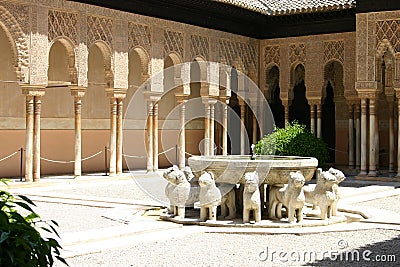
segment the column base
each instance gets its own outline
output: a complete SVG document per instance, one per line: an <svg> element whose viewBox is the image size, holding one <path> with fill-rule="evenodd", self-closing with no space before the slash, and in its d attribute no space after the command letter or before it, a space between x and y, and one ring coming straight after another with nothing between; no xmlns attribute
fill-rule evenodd
<svg viewBox="0 0 400 267"><path fill-rule="evenodd" d="M369 170L368 176L371 177L376 177L377 176L377 172L373 170L371 170L370 172Z"/></svg>
<svg viewBox="0 0 400 267"><path fill-rule="evenodd" d="M359 176L367 176L367 174L366 170L361 170L359 174Z"/></svg>

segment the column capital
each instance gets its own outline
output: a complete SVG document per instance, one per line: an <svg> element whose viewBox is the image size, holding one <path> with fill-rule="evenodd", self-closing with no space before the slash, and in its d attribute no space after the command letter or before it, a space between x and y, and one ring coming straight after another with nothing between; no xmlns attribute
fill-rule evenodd
<svg viewBox="0 0 400 267"><path fill-rule="evenodd" d="M361 99L377 99L378 97L378 93L380 93L375 90L361 90L357 92L359 93L358 94Z"/></svg>
<svg viewBox="0 0 400 267"><path fill-rule="evenodd" d="M162 95L162 92L145 91L143 92L144 98L147 102L148 101L156 102L159 101Z"/></svg>
<svg viewBox="0 0 400 267"><path fill-rule="evenodd" d="M206 97L201 97L202 99L203 104L209 104L214 105L217 101L218 100L212 97L210 97L204 96Z"/></svg>
<svg viewBox="0 0 400 267"><path fill-rule="evenodd" d="M23 84L25 85L21 85L22 89L22 93L28 96L44 96L45 94L45 85L39 85Z"/></svg>
<svg viewBox="0 0 400 267"><path fill-rule="evenodd" d="M124 99L126 97L127 89L119 88L107 88L106 91L107 96L110 98Z"/></svg>
<svg viewBox="0 0 400 267"><path fill-rule="evenodd" d="M308 99L308 103L311 107L311 105L321 105L321 98L308 98L307 101Z"/></svg>
<svg viewBox="0 0 400 267"><path fill-rule="evenodd" d="M396 98L400 99L400 85L399 87L395 87L394 89Z"/></svg>
<svg viewBox="0 0 400 267"><path fill-rule="evenodd" d="M71 90L71 95L75 97L80 97L80 98L84 97L86 91L86 87L80 86L69 86L70 92Z"/></svg>
<svg viewBox="0 0 400 267"><path fill-rule="evenodd" d="M179 104L184 103L187 101L188 97L188 95L184 94L175 93L176 100Z"/></svg>

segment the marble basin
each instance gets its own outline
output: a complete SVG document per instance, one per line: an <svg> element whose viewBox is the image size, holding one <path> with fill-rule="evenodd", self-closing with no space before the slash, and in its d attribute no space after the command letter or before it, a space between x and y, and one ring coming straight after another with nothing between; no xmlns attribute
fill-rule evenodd
<svg viewBox="0 0 400 267"><path fill-rule="evenodd" d="M318 165L318 159L311 157L283 156L273 156L266 155L262 156L258 156L253 160L251 156L243 155L231 155L227 156L193 156L188 159L188 163L192 170L194 175L198 178L201 174L202 171L210 171L214 173L216 182L221 183L234 184L243 183L243 177L246 172L258 171L260 183L269 184L283 184L288 182L289 173L292 171L296 171L300 170L303 174L306 181L310 181Z"/></svg>

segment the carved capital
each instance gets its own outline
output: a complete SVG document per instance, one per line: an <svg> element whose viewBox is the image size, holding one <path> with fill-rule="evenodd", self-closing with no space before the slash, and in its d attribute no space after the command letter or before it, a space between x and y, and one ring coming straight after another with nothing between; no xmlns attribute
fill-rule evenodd
<svg viewBox="0 0 400 267"><path fill-rule="evenodd" d="M81 98L84 97L86 91L86 87L78 86L69 86L70 91L72 96Z"/></svg>
<svg viewBox="0 0 400 267"><path fill-rule="evenodd" d="M175 95L177 103L182 104L180 103L185 103L187 101L188 97L188 95L183 94L175 93Z"/></svg>
<svg viewBox="0 0 400 267"><path fill-rule="evenodd" d="M45 94L45 86L43 85L21 85L22 89L22 93L28 96L44 96Z"/></svg>
<svg viewBox="0 0 400 267"><path fill-rule="evenodd" d="M127 89L119 88L107 88L106 91L106 93L109 98L124 99L126 96Z"/></svg>

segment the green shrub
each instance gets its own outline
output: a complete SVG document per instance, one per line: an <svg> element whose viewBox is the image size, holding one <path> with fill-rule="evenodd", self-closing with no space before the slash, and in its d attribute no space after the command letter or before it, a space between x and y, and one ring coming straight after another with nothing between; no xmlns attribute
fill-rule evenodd
<svg viewBox="0 0 400 267"><path fill-rule="evenodd" d="M41 220L38 214L33 211L30 205L36 206L30 199L22 195L18 195L18 199L6 191L0 190L0 266L52 266L54 263L54 257L67 265L68 265L60 255L61 246L59 245L58 241L53 238L43 238L38 230L39 228L51 234L58 234L53 225L57 226L56 222L52 220L48 222ZM24 213L28 213L25 217Z"/></svg>
<svg viewBox="0 0 400 267"><path fill-rule="evenodd" d="M306 129L306 125L302 125L297 122L293 122L285 128L276 128L274 132L266 136L257 143L255 149L256 154L261 155L295 156L314 157L318 159L319 165L321 168L329 158L328 150L322 139L316 137Z"/></svg>

